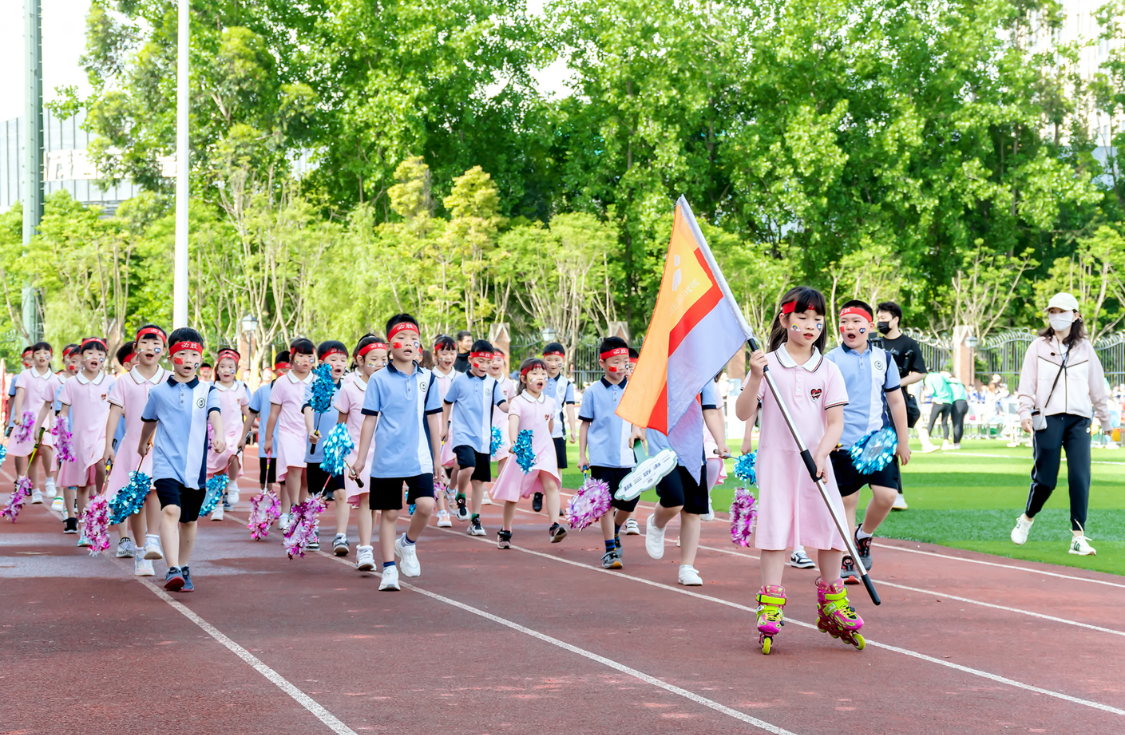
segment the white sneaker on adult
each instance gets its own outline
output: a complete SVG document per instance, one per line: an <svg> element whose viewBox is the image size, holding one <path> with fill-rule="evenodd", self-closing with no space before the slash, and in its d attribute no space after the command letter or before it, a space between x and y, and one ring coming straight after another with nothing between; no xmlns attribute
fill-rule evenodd
<svg viewBox="0 0 1125 735"><path fill-rule="evenodd" d="M379 591L399 591L400 589L398 568L394 564L383 569L380 583L378 587Z"/></svg>
<svg viewBox="0 0 1125 735"><path fill-rule="evenodd" d="M43 495L48 498L54 498L58 496L56 483L53 479L48 477L45 481ZM60 506L59 510L61 510Z"/></svg>
<svg viewBox="0 0 1125 735"><path fill-rule="evenodd" d="M708 499L708 511L705 513L700 515L700 521L712 521L715 519L715 515L712 501L709 494Z"/></svg>
<svg viewBox="0 0 1125 735"><path fill-rule="evenodd" d="M146 540L144 548L144 559L151 561L154 560L160 560L164 558L161 547L159 537L154 535L146 535Z"/></svg>
<svg viewBox="0 0 1125 735"><path fill-rule="evenodd" d="M1069 549L1069 554L1080 555L1096 555L1096 550L1088 544L1089 539L1083 535L1073 537Z"/></svg>
<svg viewBox="0 0 1125 735"><path fill-rule="evenodd" d="M679 568L678 579L678 583L685 586L702 586L702 580L697 571L690 565L681 565Z"/></svg>
<svg viewBox="0 0 1125 735"><path fill-rule="evenodd" d="M408 577L416 577L420 576L420 564L417 557L415 544L405 544L405 533L395 539L394 546L395 555L401 559L402 575Z"/></svg>
<svg viewBox="0 0 1125 735"><path fill-rule="evenodd" d="M1012 542L1018 545L1024 545L1028 539L1029 533L1035 519L1026 519L1022 514L1017 520L1016 525L1011 532L1010 537Z"/></svg>
<svg viewBox="0 0 1125 735"><path fill-rule="evenodd" d="M949 450L954 447L948 440L944 440L940 448L940 449L944 451Z"/></svg>
<svg viewBox="0 0 1125 735"><path fill-rule="evenodd" d="M152 561L139 557L135 557L134 564L134 576L155 576L155 573Z"/></svg>
<svg viewBox="0 0 1125 735"><path fill-rule="evenodd" d="M437 527L442 528L451 528L453 525L448 511L443 510L438 512L437 517Z"/></svg>
<svg viewBox="0 0 1125 735"><path fill-rule="evenodd" d="M227 500L232 506L240 501L240 494L237 486L232 483L228 488L227 495Z"/></svg>
<svg viewBox="0 0 1125 735"><path fill-rule="evenodd" d="M960 450L961 446L959 442L956 442L952 444L950 448L954 450Z"/></svg>
<svg viewBox="0 0 1125 735"><path fill-rule="evenodd" d="M940 447L931 443L923 442L922 450L924 454L932 453L938 451L939 451Z"/></svg>
<svg viewBox="0 0 1125 735"><path fill-rule="evenodd" d="M375 569L375 565L372 546L357 546L357 556L356 569L360 571L371 571Z"/></svg>
<svg viewBox="0 0 1125 735"><path fill-rule="evenodd" d="M220 503L213 511L210 518L211 521L222 521L224 518L224 509Z"/></svg>
<svg viewBox="0 0 1125 735"><path fill-rule="evenodd" d="M131 538L127 537L122 537L119 541L116 551L116 558L136 558L136 548Z"/></svg>
<svg viewBox="0 0 1125 735"><path fill-rule="evenodd" d="M646 551L652 559L661 559L664 553L664 542L666 529L657 528L655 524L655 514L651 514L646 521L646 536L645 543Z"/></svg>
<svg viewBox="0 0 1125 735"><path fill-rule="evenodd" d="M908 510L908 505L903 494L901 493L897 493L892 507L893 510Z"/></svg>
<svg viewBox="0 0 1125 735"><path fill-rule="evenodd" d="M624 535L640 535L639 525L634 518L629 518L626 522L623 530Z"/></svg>
<svg viewBox="0 0 1125 735"><path fill-rule="evenodd" d="M32 494L31 503L34 504L43 504L43 497L41 493L38 489L35 489Z"/></svg>
<svg viewBox="0 0 1125 735"><path fill-rule="evenodd" d="M62 496L56 495L51 505L51 510L57 512L61 513L64 509L64 502Z"/></svg>

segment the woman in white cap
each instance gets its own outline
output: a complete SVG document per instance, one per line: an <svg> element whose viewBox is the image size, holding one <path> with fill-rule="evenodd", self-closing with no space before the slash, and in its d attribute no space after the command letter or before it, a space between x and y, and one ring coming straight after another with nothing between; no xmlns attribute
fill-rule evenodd
<svg viewBox="0 0 1125 735"><path fill-rule="evenodd" d="M1033 433L1034 468L1026 508L1011 533L1012 542L1021 545L1025 543L1036 515L1042 508L1056 486L1062 451L1066 452L1073 538L1069 547L1070 554L1091 555L1096 554L1085 534L1091 472L1091 443L1089 429L1095 412L1103 427L1109 429L1110 417L1102 365L1086 335L1076 298L1068 293L1058 293L1050 299L1047 311L1048 325L1029 346L1025 355L1017 394L1021 424L1024 430Z"/></svg>

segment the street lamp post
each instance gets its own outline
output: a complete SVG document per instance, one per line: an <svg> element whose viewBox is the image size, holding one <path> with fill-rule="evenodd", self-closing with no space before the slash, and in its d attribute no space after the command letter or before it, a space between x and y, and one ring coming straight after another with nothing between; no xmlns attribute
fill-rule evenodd
<svg viewBox="0 0 1125 735"><path fill-rule="evenodd" d="M259 371L254 361L254 339L259 322L255 315L248 313L241 319L241 325L243 333L246 337L248 346L248 362L251 371L250 382L252 389L256 389L259 379L258 375Z"/></svg>
<svg viewBox="0 0 1125 735"><path fill-rule="evenodd" d="M189 250L188 242L189 226L188 212L189 186L188 173L190 165L189 156L189 39L190 0L179 0L178 5L177 121L177 162L174 277L173 328L187 327L188 317L188 272Z"/></svg>

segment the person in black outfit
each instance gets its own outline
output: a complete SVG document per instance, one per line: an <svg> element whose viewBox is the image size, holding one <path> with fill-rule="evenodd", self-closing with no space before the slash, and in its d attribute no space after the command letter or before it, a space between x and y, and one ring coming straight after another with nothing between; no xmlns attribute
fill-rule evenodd
<svg viewBox="0 0 1125 735"><path fill-rule="evenodd" d="M470 369L469 356L473 341L472 333L466 330L460 330L456 336L458 354L453 366L454 370L460 373L465 373Z"/></svg>
<svg viewBox="0 0 1125 735"><path fill-rule="evenodd" d="M907 409L908 426L913 428L920 417L920 410L915 399L907 392L907 386L919 382L925 377L927 370L919 344L901 331L902 309L896 302L886 301L877 305L877 328L882 336L881 346L891 356L899 370L900 380ZM904 498L901 473L899 473L898 493L893 508L899 510L904 510L908 507Z"/></svg>

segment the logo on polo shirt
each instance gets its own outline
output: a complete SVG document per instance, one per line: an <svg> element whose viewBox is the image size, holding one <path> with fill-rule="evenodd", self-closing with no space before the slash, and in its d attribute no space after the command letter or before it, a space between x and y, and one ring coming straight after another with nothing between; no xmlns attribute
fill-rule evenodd
<svg viewBox="0 0 1125 735"><path fill-rule="evenodd" d="M874 362L874 366L876 370L883 370L885 366L884 365L880 359L876 359Z"/></svg>
<svg viewBox="0 0 1125 735"><path fill-rule="evenodd" d="M822 389L815 388L810 390L810 396L811 400L816 401L821 397L822 393Z"/></svg>
<svg viewBox="0 0 1125 735"><path fill-rule="evenodd" d="M425 391L427 388L427 383L425 380L421 380L419 384L420 391Z"/></svg>
<svg viewBox="0 0 1125 735"><path fill-rule="evenodd" d="M205 407L206 401L204 397L199 397L196 401L196 408L201 409Z"/></svg>

